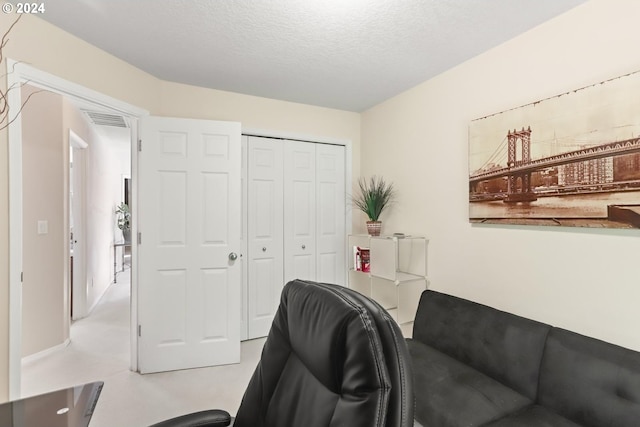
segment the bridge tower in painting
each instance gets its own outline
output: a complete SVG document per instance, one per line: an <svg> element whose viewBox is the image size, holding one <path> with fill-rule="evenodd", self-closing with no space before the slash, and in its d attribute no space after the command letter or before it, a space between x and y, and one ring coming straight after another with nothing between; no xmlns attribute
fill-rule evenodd
<svg viewBox="0 0 640 427"><path fill-rule="evenodd" d="M525 131L524 126L521 131L513 130L513 132L509 130L507 136L508 148L508 157L507 168L516 170L508 175L508 181L507 196L502 200L505 202L525 202L538 200L531 188L531 171L517 172L518 166L524 165L531 162L531 155L530 151L531 145L531 129L529 126ZM520 148L521 158L517 160L518 144L520 144ZM517 184L519 179L521 184L519 190Z"/></svg>

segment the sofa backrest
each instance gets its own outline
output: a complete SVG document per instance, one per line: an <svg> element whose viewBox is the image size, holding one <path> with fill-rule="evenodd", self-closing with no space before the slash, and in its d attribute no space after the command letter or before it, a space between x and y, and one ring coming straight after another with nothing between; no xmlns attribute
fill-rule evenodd
<svg viewBox="0 0 640 427"><path fill-rule="evenodd" d="M622 427L636 427L640 425L640 353L592 338L558 328L553 328L549 334L541 366L538 403L581 425L591 427L609 426Z"/></svg>
<svg viewBox="0 0 640 427"><path fill-rule="evenodd" d="M538 376L545 343L550 326L545 324L521 317L470 301L426 289L422 294L414 324L413 339L420 341L478 370L535 401L537 393Z"/></svg>

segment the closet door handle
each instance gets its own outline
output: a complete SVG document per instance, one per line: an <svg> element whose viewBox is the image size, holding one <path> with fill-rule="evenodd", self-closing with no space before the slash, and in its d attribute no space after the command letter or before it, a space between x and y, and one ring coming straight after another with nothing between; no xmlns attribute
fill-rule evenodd
<svg viewBox="0 0 640 427"><path fill-rule="evenodd" d="M237 260L238 256L235 252L231 252L228 257L229 257L229 260L233 261Z"/></svg>
<svg viewBox="0 0 640 427"><path fill-rule="evenodd" d="M304 251L306 249L306 245L302 244L304 245L301 246Z"/></svg>
<svg viewBox="0 0 640 427"><path fill-rule="evenodd" d="M265 247L263 247L262 250L264 252L266 252L267 248Z"/></svg>

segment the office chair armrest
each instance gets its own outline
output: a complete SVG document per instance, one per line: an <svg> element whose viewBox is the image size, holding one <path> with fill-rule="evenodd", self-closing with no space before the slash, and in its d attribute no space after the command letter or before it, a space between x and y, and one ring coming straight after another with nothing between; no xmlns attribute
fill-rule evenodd
<svg viewBox="0 0 640 427"><path fill-rule="evenodd" d="M149 427L228 427L231 423L231 417L229 413L223 410L206 410L185 415L169 419L153 425Z"/></svg>

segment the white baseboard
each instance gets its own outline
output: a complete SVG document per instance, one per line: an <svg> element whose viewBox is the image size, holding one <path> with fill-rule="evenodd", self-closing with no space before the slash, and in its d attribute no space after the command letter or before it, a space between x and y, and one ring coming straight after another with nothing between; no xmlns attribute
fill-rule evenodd
<svg viewBox="0 0 640 427"><path fill-rule="evenodd" d="M70 339L68 338L62 343L57 345L28 356L22 357L21 362L22 366L25 366L34 363L42 358L54 353L67 347L70 343Z"/></svg>
<svg viewBox="0 0 640 427"><path fill-rule="evenodd" d="M89 316L96 307L101 301L104 296L105 296L107 292L115 283L112 279L102 291L96 298L90 307L88 307L87 316Z"/></svg>

